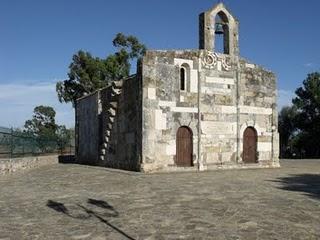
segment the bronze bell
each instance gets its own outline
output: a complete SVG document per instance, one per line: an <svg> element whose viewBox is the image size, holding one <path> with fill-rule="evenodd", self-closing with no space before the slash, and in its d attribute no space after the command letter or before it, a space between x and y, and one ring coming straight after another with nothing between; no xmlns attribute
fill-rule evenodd
<svg viewBox="0 0 320 240"><path fill-rule="evenodd" d="M216 22L215 25L215 34L220 35L224 34L224 25L223 23L219 21L220 22Z"/></svg>

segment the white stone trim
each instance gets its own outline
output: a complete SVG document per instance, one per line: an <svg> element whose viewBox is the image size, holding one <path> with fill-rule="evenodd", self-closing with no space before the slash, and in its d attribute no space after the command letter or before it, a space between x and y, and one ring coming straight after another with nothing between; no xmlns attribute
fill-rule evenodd
<svg viewBox="0 0 320 240"><path fill-rule="evenodd" d="M166 125L167 121L166 118L166 114L161 112L163 111L161 110L155 110L155 129L158 130L164 130L166 129Z"/></svg>
<svg viewBox="0 0 320 240"><path fill-rule="evenodd" d="M176 102L172 101L162 101L160 100L158 104L159 104L160 107L175 107L176 106Z"/></svg>
<svg viewBox="0 0 320 240"><path fill-rule="evenodd" d="M209 135L225 135L232 134L232 135L236 134L237 123L235 122L226 122L208 121L203 121L202 120L201 125L202 134Z"/></svg>
<svg viewBox="0 0 320 240"><path fill-rule="evenodd" d="M219 88L206 87L202 87L201 90L202 93L207 94L211 94L226 95L230 95L232 91L231 89Z"/></svg>
<svg viewBox="0 0 320 240"><path fill-rule="evenodd" d="M233 85L235 84L235 80L232 78L226 78L216 77L212 77L206 76L206 82L210 83L214 83L225 84Z"/></svg>
<svg viewBox="0 0 320 240"><path fill-rule="evenodd" d="M222 71L222 65L221 61L217 61L217 69L218 71Z"/></svg>
<svg viewBox="0 0 320 240"><path fill-rule="evenodd" d="M147 93L148 99L155 100L156 98L156 89L154 88L148 88L147 91L148 95Z"/></svg>
<svg viewBox="0 0 320 240"><path fill-rule="evenodd" d="M249 106L241 105L243 106L239 106L240 112L241 113L257 114L266 115L271 115L273 110L272 108L267 108L259 107Z"/></svg>
<svg viewBox="0 0 320 240"><path fill-rule="evenodd" d="M263 135L261 134L263 129L258 126L258 124L253 121L249 121L245 122L245 123L241 125L240 130L240 138L242 141L244 132L245 131L247 127L251 127L255 129L257 131L257 135L259 136ZM242 143L240 144L242 145ZM242 146L241 147L242 150Z"/></svg>
<svg viewBox="0 0 320 240"><path fill-rule="evenodd" d="M219 105L215 105L214 108L214 112L220 112L226 114L236 114L237 112L237 108L235 106Z"/></svg>
<svg viewBox="0 0 320 240"><path fill-rule="evenodd" d="M191 68L190 73L190 92L195 93L199 92L198 91L198 71L196 70L192 70Z"/></svg>
<svg viewBox="0 0 320 240"><path fill-rule="evenodd" d="M189 65L190 69L193 69L193 60L185 59L178 58L174 58L174 65L179 65L179 67L183 66L181 65L185 63Z"/></svg>
<svg viewBox="0 0 320 240"><path fill-rule="evenodd" d="M198 108L182 107L171 107L171 111L176 112L183 112L196 113L198 112Z"/></svg>
<svg viewBox="0 0 320 240"><path fill-rule="evenodd" d="M272 144L271 140L270 142L259 142L258 140L257 147L258 152L271 152L272 150Z"/></svg>
<svg viewBox="0 0 320 240"><path fill-rule="evenodd" d="M166 146L166 154L170 156L175 155L176 155L176 140L171 140Z"/></svg>

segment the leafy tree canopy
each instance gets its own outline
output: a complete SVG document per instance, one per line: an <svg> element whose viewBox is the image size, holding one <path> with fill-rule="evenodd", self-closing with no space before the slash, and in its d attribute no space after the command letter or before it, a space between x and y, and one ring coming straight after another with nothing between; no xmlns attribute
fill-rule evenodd
<svg viewBox="0 0 320 240"><path fill-rule="evenodd" d="M320 157L320 149L318 145L320 132L320 72L309 73L302 85L295 91L296 97L292 100L293 106L291 107L286 107L282 109L279 115L279 130L281 142L281 151L284 152L283 148L291 148L291 155L294 151L297 156L306 157Z"/></svg>
<svg viewBox="0 0 320 240"><path fill-rule="evenodd" d="M139 42L137 38L133 36L127 36L119 32L113 40L113 46L117 48L117 51L113 54L108 55L105 59L102 59L97 57L93 57L89 52L79 51L73 56L72 61L69 67L68 79L61 81L56 84L56 89L58 96L60 102L71 102L74 106L76 99L93 92L98 89L107 86L110 81L122 79L129 76L130 73L131 61L142 57L146 50L145 46Z"/></svg>
<svg viewBox="0 0 320 240"><path fill-rule="evenodd" d="M297 108L299 112L297 116L297 127L301 130L308 132L311 134L320 134L320 75L319 71L314 73L308 74L308 76L303 82L303 86L298 88L295 93L296 93L297 97L293 99L293 103Z"/></svg>
<svg viewBox="0 0 320 240"><path fill-rule="evenodd" d="M56 112L52 107L48 106L41 106L34 107L34 113L32 119L26 121L24 127L25 128L23 132L16 130L15 132L15 136L30 137L36 140L37 144L42 151L48 151L48 149L55 149L59 148L62 151L70 142L74 134L72 129L67 129L64 125L60 125L56 124L55 120Z"/></svg>
<svg viewBox="0 0 320 240"><path fill-rule="evenodd" d="M295 120L297 114L297 110L295 106L286 106L281 109L281 110L278 117L279 121L278 120L279 128L280 140L281 156L283 157L291 153L287 151L290 151L287 149L292 149L291 143L290 141L294 136L295 133L297 129L296 127Z"/></svg>
<svg viewBox="0 0 320 240"><path fill-rule="evenodd" d="M55 111L52 107L46 106L42 106L42 105L34 108L34 113L32 119L26 121L24 126L27 132L31 133L35 136L45 136L50 137L54 136L55 133L57 129L57 126L55 122L55 117L56 113Z"/></svg>

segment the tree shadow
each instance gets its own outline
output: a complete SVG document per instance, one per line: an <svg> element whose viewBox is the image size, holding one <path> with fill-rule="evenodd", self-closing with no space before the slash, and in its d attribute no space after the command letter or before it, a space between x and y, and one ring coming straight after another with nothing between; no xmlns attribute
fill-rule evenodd
<svg viewBox="0 0 320 240"><path fill-rule="evenodd" d="M289 191L301 192L305 195L320 200L320 174L300 174L298 175L292 175L288 177L279 178L272 182L277 182L283 185L278 188Z"/></svg>
<svg viewBox="0 0 320 240"><path fill-rule="evenodd" d="M76 204L71 206L67 208L64 203L59 202L51 200L48 200L46 206L58 212L75 219L85 220L93 217L97 219L123 236L130 240L134 240L134 238L130 236L126 233L114 225L109 222L107 218L119 217L118 211L112 206L105 201L93 199L89 198L86 203L89 206L85 206L80 204ZM94 210L90 207L100 208L98 210Z"/></svg>

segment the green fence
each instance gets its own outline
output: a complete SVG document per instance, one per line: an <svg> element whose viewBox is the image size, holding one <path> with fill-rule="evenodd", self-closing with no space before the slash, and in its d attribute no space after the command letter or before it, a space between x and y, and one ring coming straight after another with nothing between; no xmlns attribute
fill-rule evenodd
<svg viewBox="0 0 320 240"><path fill-rule="evenodd" d="M13 129L0 128L0 158L11 158L27 156L31 156L51 154L71 155L74 154L74 139L68 139L63 142L59 142L57 139L36 137L19 135L12 130Z"/></svg>

